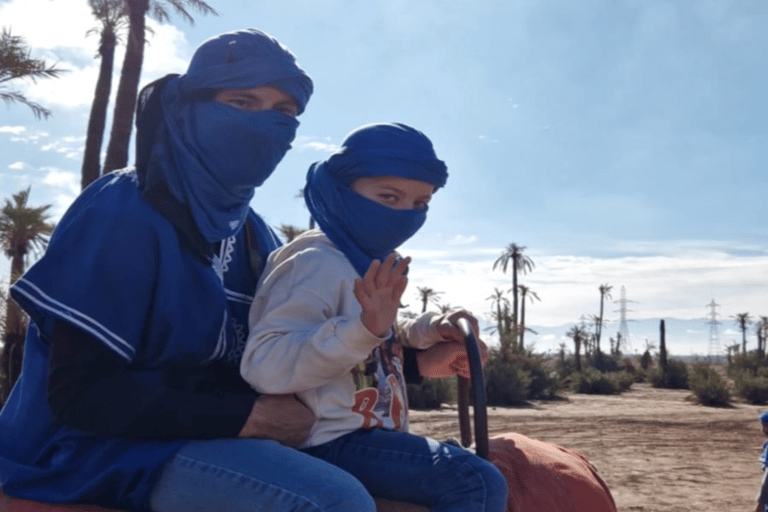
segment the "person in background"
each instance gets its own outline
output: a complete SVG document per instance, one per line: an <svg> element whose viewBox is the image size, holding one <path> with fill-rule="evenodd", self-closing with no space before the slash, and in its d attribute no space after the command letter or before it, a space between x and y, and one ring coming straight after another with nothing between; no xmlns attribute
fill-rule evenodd
<svg viewBox="0 0 768 512"><path fill-rule="evenodd" d="M364 126L352 132L328 160L314 164L309 170L305 192L306 204L320 229L306 232L270 255L249 315L250 332L240 369L245 380L261 393L295 394L313 411L316 421L302 449L353 474L374 496L428 506L433 512L501 512L507 509L507 482L493 464L456 445L409 434L404 355L405 348L422 351L416 357L417 374L436 377L452 375L466 365L466 351L454 322L463 315L477 325L476 319L464 311L441 317L428 312L406 326L396 340L393 329L401 297L407 285L406 272L410 259L400 257L393 251L417 232L426 219L428 205L434 192L446 183L447 171L426 135L401 123L383 123Z"/></svg>
<svg viewBox="0 0 768 512"><path fill-rule="evenodd" d="M273 37L252 28L223 34L204 42L195 52L185 75L169 75L145 87L138 100L136 168L105 175L82 192L59 222L44 256L12 286L11 295L30 316L22 373L0 415L0 483L6 495L53 503L89 503L122 510L166 512L193 511L375 511L373 499L357 480L335 466L291 448L303 443L315 418L292 394L267 395L254 392L239 376L239 365L247 334L247 315L266 256L280 245L275 235L249 205L255 189L268 179L290 146L314 85L299 66L293 54Z"/></svg>
<svg viewBox="0 0 768 512"><path fill-rule="evenodd" d="M768 512L768 471L765 470L768 469L768 441L766 441L763 446L763 451L760 458L760 461L762 465L763 476L759 492L756 498L757 501L756 512ZM765 436L768 437L768 410L760 414L759 418L762 429Z"/></svg>

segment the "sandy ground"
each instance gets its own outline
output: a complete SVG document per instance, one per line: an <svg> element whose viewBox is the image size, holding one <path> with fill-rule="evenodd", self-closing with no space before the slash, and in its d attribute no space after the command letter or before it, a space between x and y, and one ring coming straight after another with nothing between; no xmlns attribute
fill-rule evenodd
<svg viewBox="0 0 768 512"><path fill-rule="evenodd" d="M646 384L634 384L632 390L619 396L565 394L565 401L537 402L523 408L488 408L490 435L513 431L541 440L580 450L588 456L610 488L620 512L735 512L754 511L756 494L761 481L761 467L758 459L765 439L757 419L759 412L768 408L736 401L730 408L715 408L696 405L689 391L655 389ZM459 436L456 411L448 409L440 411L411 411L411 432L440 439Z"/></svg>

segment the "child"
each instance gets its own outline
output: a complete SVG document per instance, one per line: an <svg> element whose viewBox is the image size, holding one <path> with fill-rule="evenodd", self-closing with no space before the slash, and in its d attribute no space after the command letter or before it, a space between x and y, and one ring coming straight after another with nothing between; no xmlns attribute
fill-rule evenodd
<svg viewBox="0 0 768 512"><path fill-rule="evenodd" d="M402 124L374 124L357 129L346 138L340 151L310 167L305 190L306 203L321 230L308 231L270 256L249 315L250 333L241 364L241 375L259 392L277 394L295 393L315 414L316 422L302 450L334 464L356 476L374 496L428 506L434 511L478 512L505 511L508 485L494 465L459 447L408 433L407 398L405 389L403 347L394 340L392 328L407 280L405 275L410 258L398 259L393 251L416 232L426 219L427 207L433 193L446 183L446 165L438 159L429 139L420 132ZM458 342L446 342L436 325L442 319L427 313L410 324L401 338L411 349L426 349L416 355L419 374L431 376L433 356L442 361L435 366L448 366L466 355Z"/></svg>
<svg viewBox="0 0 768 512"><path fill-rule="evenodd" d="M763 452L760 458L760 462L762 463L763 477L760 490L757 496L757 503L756 512L768 512L768 471L765 470L768 468L768 441L766 441L763 446ZM768 411L764 411L759 417L762 429L766 437L768 437Z"/></svg>

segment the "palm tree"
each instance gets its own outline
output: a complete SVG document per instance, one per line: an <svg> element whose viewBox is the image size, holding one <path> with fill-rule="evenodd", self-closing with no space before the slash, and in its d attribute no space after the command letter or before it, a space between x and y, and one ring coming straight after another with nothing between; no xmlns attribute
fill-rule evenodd
<svg viewBox="0 0 768 512"><path fill-rule="evenodd" d="M581 357L580 353L582 342L589 336L585 329L582 325L576 325L568 331L566 335L572 339L574 344L575 364L575 368L577 372L581 372Z"/></svg>
<svg viewBox="0 0 768 512"><path fill-rule="evenodd" d="M742 354L745 355L747 354L746 347L746 334L748 327L752 322L752 318L750 317L749 313L745 312L746 313L739 313L735 315L732 315L742 334Z"/></svg>
<svg viewBox="0 0 768 512"><path fill-rule="evenodd" d="M3 28L0 38L0 98L6 103L17 102L28 106L33 112L36 118L47 118L52 114L49 110L38 104L28 99L21 93L8 87L7 83L13 80L27 80L35 83L38 79L49 78L55 78L66 71L53 65L49 65L43 60L32 58L30 50L22 37L12 35L10 29Z"/></svg>
<svg viewBox="0 0 768 512"><path fill-rule="evenodd" d="M504 332L503 327L503 320L502 307L509 308L509 302L507 298L503 296L504 292L496 287L493 294L485 299L492 301L492 310L492 316L497 322L497 331L500 336Z"/></svg>
<svg viewBox="0 0 768 512"><path fill-rule="evenodd" d="M764 358L766 346L766 341L768 338L768 316L760 316L756 324L756 332L758 339L758 358L760 359Z"/></svg>
<svg viewBox="0 0 768 512"><path fill-rule="evenodd" d="M515 332L515 336L519 336L518 325L518 277L520 273L525 274L534 267L533 261L528 257L522 254L526 247L512 243L504 250L499 258L493 263L493 269L500 267L505 274L511 262L512 278L513 306L512 309L512 322Z"/></svg>
<svg viewBox="0 0 768 512"><path fill-rule="evenodd" d="M11 283L24 273L27 258L31 255L39 255L45 248L55 225L48 222L49 217L47 210L52 206L32 207L27 206L30 187L12 196L13 202L6 199L5 205L0 212L0 245L11 261ZM12 299L7 298L6 303L5 328L3 334L4 345L0 361L4 375L3 392L8 394L20 371L25 327L25 320L20 309Z"/></svg>
<svg viewBox="0 0 768 512"><path fill-rule="evenodd" d="M417 287L419 298L422 303L422 313L426 312L428 302L431 302L437 305L438 298L443 292L436 291L431 288L427 287Z"/></svg>
<svg viewBox="0 0 768 512"><path fill-rule="evenodd" d="M100 23L100 28L90 30L88 34L96 32L100 33L100 39L98 53L100 57L100 68L89 118L81 174L81 188L84 189L101 175L100 157L106 122L108 104L111 91L115 49L118 42L118 32L126 23L126 9L125 0L88 0L93 15Z"/></svg>
<svg viewBox="0 0 768 512"><path fill-rule="evenodd" d="M281 224L278 228L278 230L285 240L286 243L290 242L294 239L301 234L307 230L300 228L295 226L287 224Z"/></svg>
<svg viewBox="0 0 768 512"><path fill-rule="evenodd" d="M598 333L600 332L603 323L601 318L597 315L590 314L588 317L588 322L594 326L594 331L591 336L595 346L594 347L595 352L599 354L600 353L600 349Z"/></svg>
<svg viewBox="0 0 768 512"><path fill-rule="evenodd" d="M160 22L168 21L170 16L165 4L169 4L185 21L194 24L194 19L185 8L188 5L202 14L218 14L215 10L202 0L132 0L125 0L129 24L127 45L116 96L111 133L104 165L105 173L127 166L129 141L130 142L134 112L143 61L146 28L145 24L147 15Z"/></svg>
<svg viewBox="0 0 768 512"><path fill-rule="evenodd" d="M524 285L518 285L521 298L520 332L520 337L518 350L523 351L524 349L524 334L526 330L525 323L525 300L528 295L532 303L536 300L540 300L537 294L528 287ZM535 333L536 332L529 329L528 330Z"/></svg>
<svg viewBox="0 0 768 512"><path fill-rule="evenodd" d="M599 286L600 298L600 306L599 321L596 326L597 326L596 333L596 339L597 351L600 355L600 346L603 322L604 318L604 299L612 299L610 292L612 286L608 284L603 284Z"/></svg>

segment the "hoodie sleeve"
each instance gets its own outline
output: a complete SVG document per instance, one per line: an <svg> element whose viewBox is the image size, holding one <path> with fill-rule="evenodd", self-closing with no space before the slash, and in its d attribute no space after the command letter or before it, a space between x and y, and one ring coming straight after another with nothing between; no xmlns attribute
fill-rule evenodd
<svg viewBox="0 0 768 512"><path fill-rule="evenodd" d="M274 394L293 393L316 388L348 372L377 346L387 339L375 336L366 329L360 319L361 308L354 295L353 286L357 274L343 255L330 246L310 247L294 252L289 248L269 260L249 314L249 335L241 363L241 375L257 392Z"/></svg>

